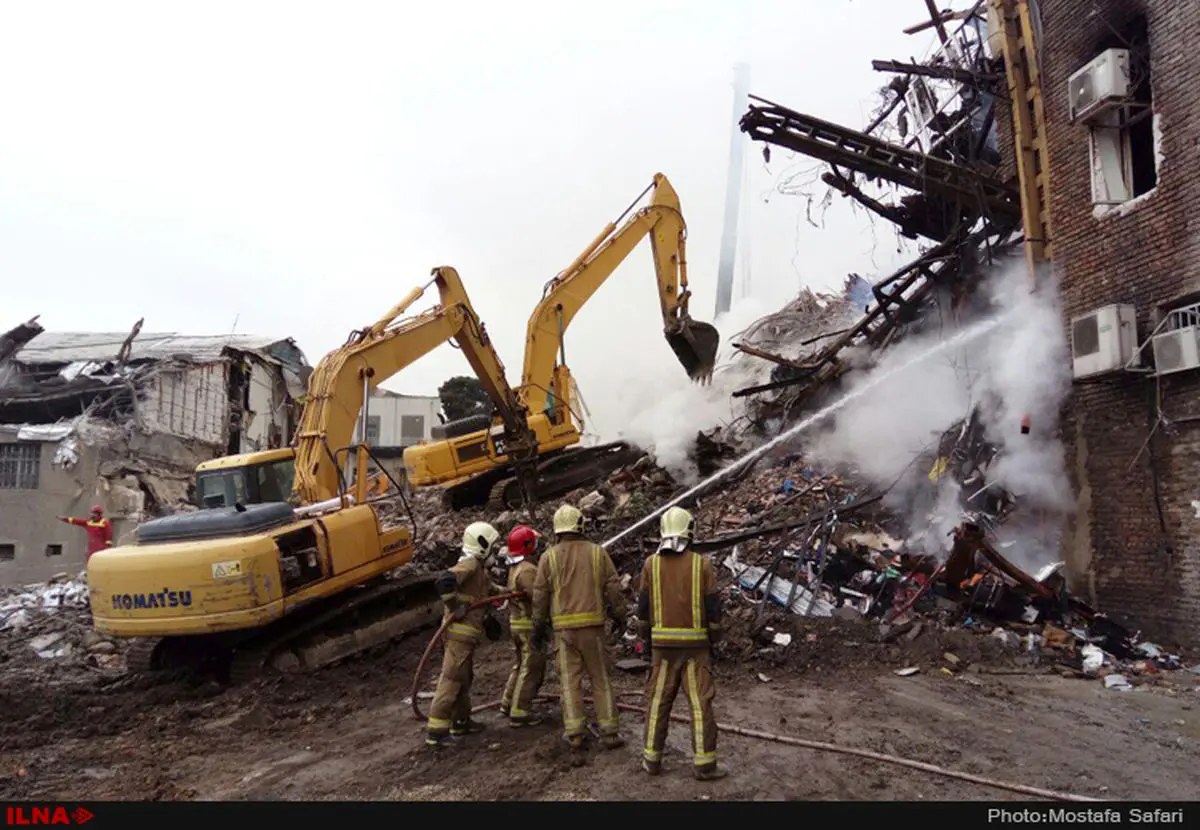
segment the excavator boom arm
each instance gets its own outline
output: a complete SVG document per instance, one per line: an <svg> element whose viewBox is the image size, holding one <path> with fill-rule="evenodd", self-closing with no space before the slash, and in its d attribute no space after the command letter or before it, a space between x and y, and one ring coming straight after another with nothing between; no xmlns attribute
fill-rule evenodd
<svg viewBox="0 0 1200 830"><path fill-rule="evenodd" d="M610 223L584 252L551 282L529 319L522 387L525 402L531 412L541 411L546 407L553 370L561 356L565 331L574 316L648 233L651 238L665 336L690 376L705 380L712 372L719 340L715 327L692 320L688 313L689 292L687 286L686 229L677 194L665 176L657 173L651 187L655 191L651 203L635 213L618 228L616 223Z"/></svg>
<svg viewBox="0 0 1200 830"><path fill-rule="evenodd" d="M350 445L365 396L375 387L450 339L455 339L507 424L511 421L525 427L524 411L513 389L507 383L504 368L470 302L455 269L443 267L432 271L442 301L436 308L394 326L394 321L426 290L419 287L370 328L355 333L345 345L326 356L314 370L309 380L308 394L296 440L294 491L304 503L315 503L338 496L342 488L335 454Z"/></svg>

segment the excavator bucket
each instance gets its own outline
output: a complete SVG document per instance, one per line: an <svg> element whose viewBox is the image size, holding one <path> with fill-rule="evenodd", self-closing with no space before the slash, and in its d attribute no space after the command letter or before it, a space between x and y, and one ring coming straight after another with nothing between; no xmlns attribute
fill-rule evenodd
<svg viewBox="0 0 1200 830"><path fill-rule="evenodd" d="M715 365L720 339L717 329L710 324L687 319L666 332L666 337L672 349L692 380L706 384L711 378Z"/></svg>

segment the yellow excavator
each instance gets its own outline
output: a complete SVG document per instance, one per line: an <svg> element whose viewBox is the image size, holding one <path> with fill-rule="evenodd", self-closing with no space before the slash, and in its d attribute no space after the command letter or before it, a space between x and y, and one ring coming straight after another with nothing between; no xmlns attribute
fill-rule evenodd
<svg viewBox="0 0 1200 830"><path fill-rule="evenodd" d="M686 227L676 192L664 175L655 174L653 181L615 221L611 222L571 264L548 283L528 322L522 382L516 393L528 413L530 429L536 437L537 469L533 472L515 463L514 447L502 438L511 415L498 406L491 418L480 416L443 425L444 440L406 448L403 457L408 483L414 487L442 486L448 509L487 504L495 511L520 506L526 492L532 489L540 501L568 492L637 459L637 451L622 441L579 449L581 423L572 394L572 379L565 360L564 336L570 321L647 234L651 238L665 338L691 378L702 383L711 378L720 338L714 326L692 320L688 312L689 297L685 243ZM654 190L650 204L629 215L646 194Z"/></svg>
<svg viewBox="0 0 1200 830"><path fill-rule="evenodd" d="M442 606L429 576L390 579L388 574L412 560L415 517L408 511L412 529L393 516L397 495L384 500L371 492L379 477L368 475L372 454L365 442L353 443L356 423L365 424L371 389L445 342L455 340L504 417L498 429L517 468L535 452L524 405L506 381L504 369L453 268L438 268L429 283L415 290L371 327L358 331L321 361L309 378L308 395L293 448L227 457L203 464L197 471L197 496L207 509L146 521L135 530L135 542L95 554L87 565L94 628L110 636L131 638L130 666L138 671L210 665L236 683L269 663L285 670L306 670L330 663L436 621ZM428 312L397 321L433 282L437 284L441 302ZM399 484L394 482L401 505L408 507Z"/></svg>

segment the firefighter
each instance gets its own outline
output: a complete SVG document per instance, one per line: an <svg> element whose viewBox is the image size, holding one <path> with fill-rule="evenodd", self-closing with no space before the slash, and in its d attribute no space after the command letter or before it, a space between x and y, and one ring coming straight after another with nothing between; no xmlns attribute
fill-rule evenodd
<svg viewBox="0 0 1200 830"><path fill-rule="evenodd" d="M539 648L545 643L552 625L556 640L563 712L564 738L574 749L581 749L587 730L582 691L583 675L588 675L593 693L602 745L607 749L622 747L625 742L619 733L619 718L610 681L604 638L605 599L614 619L623 631L627 622L627 608L621 595L618 575L609 553L583 536L583 515L576 507L564 503L554 514L553 527L557 542L539 560L533 595L534 645Z"/></svg>
<svg viewBox="0 0 1200 830"><path fill-rule="evenodd" d="M488 576L485 563L499 541L499 533L490 523L474 522L463 533L462 556L454 566L437 577L435 585L446 607L443 624L449 621L444 637L444 654L441 673L428 718L426 745L433 747L443 746L452 738L481 731L485 727L471 718L470 688L473 678L473 654L485 627L497 625L484 607L467 612L468 606L481 599L503 593L504 589L493 584Z"/></svg>
<svg viewBox="0 0 1200 830"><path fill-rule="evenodd" d="M524 597L509 602L509 625L515 652L515 657L501 703L501 714L509 719L510 726L516 728L535 725L542 719L531 712L532 703L544 679L546 658L544 648L534 648L531 641L533 633L532 612L533 588L537 571L536 556L540 535L528 525L518 525L511 531L507 540L507 562L509 569L507 593L520 592Z"/></svg>
<svg viewBox="0 0 1200 830"><path fill-rule="evenodd" d="M711 562L690 548L694 533L694 518L684 508L672 507L660 519L661 544L657 552L646 559L641 575L638 604L639 637L652 646L652 666L647 689L648 704L645 722L643 768L649 775L659 775L672 706L681 684L691 713L695 777L700 780L723 778L727 772L718 769L716 755L717 726L712 707L715 691L709 667L709 646L721 637L721 606Z"/></svg>
<svg viewBox="0 0 1200 830"><path fill-rule="evenodd" d="M88 542L87 555L87 561L95 553L113 546L113 533L111 524L103 515L103 507L96 505L91 507L88 519L58 516L59 521L86 529Z"/></svg>

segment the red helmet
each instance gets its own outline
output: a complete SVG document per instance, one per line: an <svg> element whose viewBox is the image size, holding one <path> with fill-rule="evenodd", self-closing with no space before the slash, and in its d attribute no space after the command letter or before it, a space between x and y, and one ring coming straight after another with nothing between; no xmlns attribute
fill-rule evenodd
<svg viewBox="0 0 1200 830"><path fill-rule="evenodd" d="M507 540L508 557L517 558L532 555L535 551L539 535L533 528L526 525L517 525L510 533Z"/></svg>
<svg viewBox="0 0 1200 830"><path fill-rule="evenodd" d="M93 505L90 510L91 513L98 513L103 514L103 510L102 506L98 505Z"/></svg>

